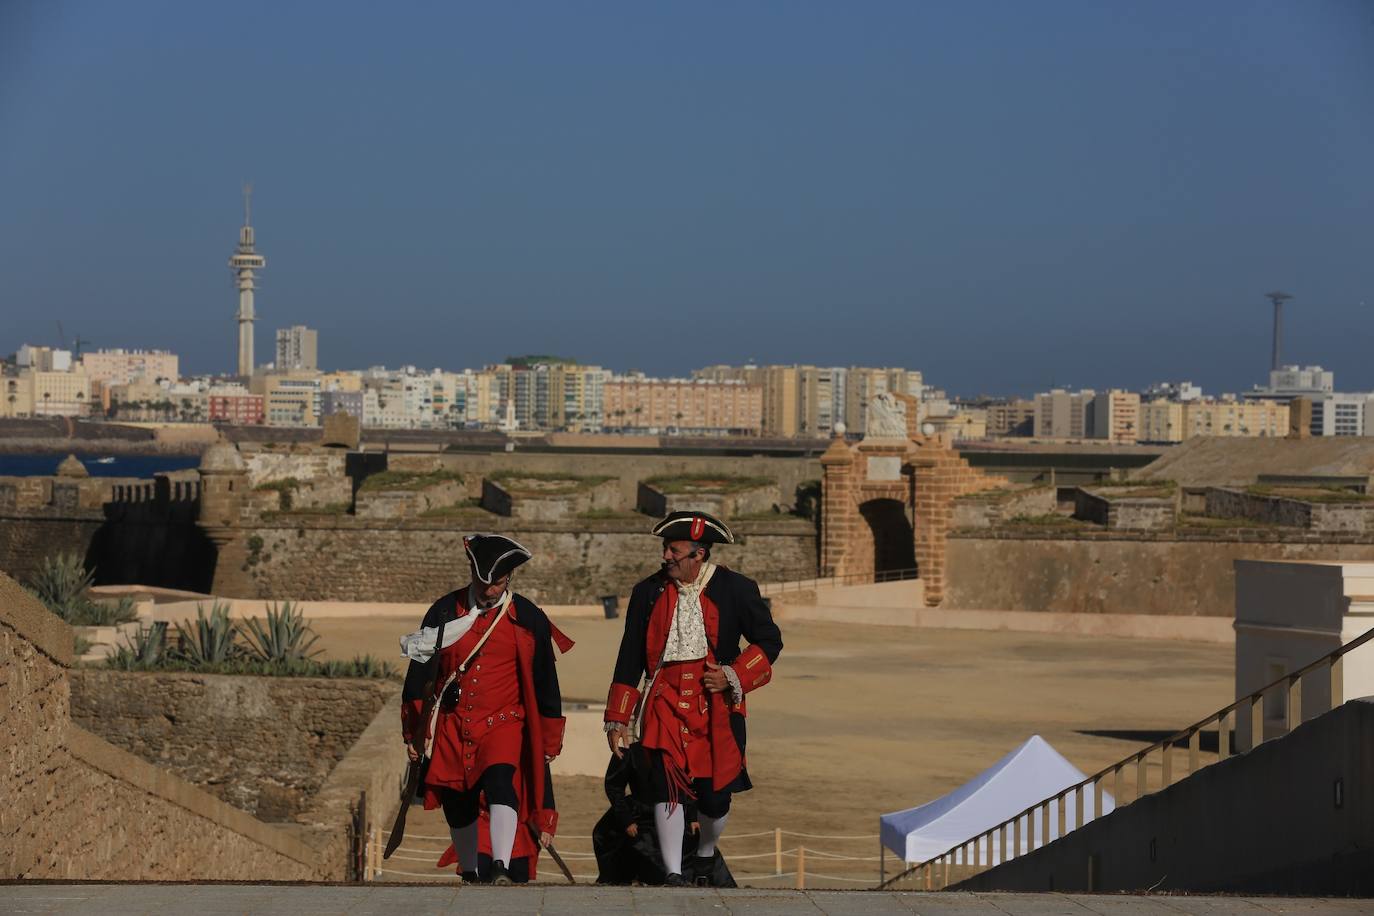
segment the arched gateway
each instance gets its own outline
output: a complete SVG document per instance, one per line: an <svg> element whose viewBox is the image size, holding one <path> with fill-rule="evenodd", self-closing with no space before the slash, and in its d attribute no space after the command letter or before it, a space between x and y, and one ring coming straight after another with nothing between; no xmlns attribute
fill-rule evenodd
<svg viewBox="0 0 1374 916"><path fill-rule="evenodd" d="M847 443L840 428L822 459L821 575L826 576L865 576L915 567L924 585L925 605L938 607L943 597L945 543L955 497L1007 485L1004 478L988 475L970 466L943 436L923 436L917 429L918 405L915 399L899 395L879 395L881 406L877 411L870 404L870 420L864 438L856 444Z"/></svg>

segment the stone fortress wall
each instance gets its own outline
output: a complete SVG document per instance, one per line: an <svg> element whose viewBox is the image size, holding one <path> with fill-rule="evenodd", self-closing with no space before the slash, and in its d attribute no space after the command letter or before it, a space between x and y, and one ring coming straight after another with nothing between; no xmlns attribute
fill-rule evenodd
<svg viewBox="0 0 1374 916"><path fill-rule="evenodd" d="M207 451L208 466L146 480L79 478L0 478L0 569L26 580L45 556L74 551L96 570L96 584L138 583L234 597L321 600L423 601L449 591L467 578L460 538L473 531L500 531L529 546L537 558L521 572L521 590L546 603L588 603L605 594L626 595L633 583L658 567L657 544L647 535L655 519L643 511L640 498L643 482L694 476L707 482L701 502L718 505L709 488L712 478L764 482L728 500L740 544L720 550L716 559L764 581L807 578L817 573L817 524L790 513L802 485L820 480L819 462L804 458L510 452L385 454L312 446L218 445Z"/></svg>
<svg viewBox="0 0 1374 916"><path fill-rule="evenodd" d="M84 668L70 672L72 722L116 746L176 775L265 822L290 822L302 811L385 704L395 705L396 683L381 680L243 676L161 672L150 673Z"/></svg>
<svg viewBox="0 0 1374 916"><path fill-rule="evenodd" d="M13 579L0 574L0 694L7 700L0 708L0 732L6 748L0 774L0 877L103 880L310 880L343 878L342 863L331 863L297 831L263 823L177 777L115 747L73 723L70 712L70 672L73 637L71 629L21 589Z"/></svg>

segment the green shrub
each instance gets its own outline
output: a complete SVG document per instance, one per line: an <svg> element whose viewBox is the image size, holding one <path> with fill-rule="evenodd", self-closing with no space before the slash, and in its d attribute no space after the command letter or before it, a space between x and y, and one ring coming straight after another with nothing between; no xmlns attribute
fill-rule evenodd
<svg viewBox="0 0 1374 916"><path fill-rule="evenodd" d="M263 676L345 678L394 678L399 676L396 666L367 654L347 660L320 660L312 649L317 637L299 610L289 602L268 607L266 623L251 618L244 627L229 621L227 605L215 601L207 615L203 606L197 606L197 619L177 624L177 646L168 647L166 623L158 622L127 636L105 662L109 668L127 671L151 671Z"/></svg>
<svg viewBox="0 0 1374 916"><path fill-rule="evenodd" d="M159 665L167 661L166 644L167 623L163 622L156 622L147 627L140 627L136 633L131 636L125 635L123 642L107 659L107 666L123 670L154 670Z"/></svg>
<svg viewBox="0 0 1374 916"><path fill-rule="evenodd" d="M112 604L93 601L88 593L94 579L94 570L86 570L80 558L74 553L61 553L43 560L38 571L28 582L30 590L48 609L72 626L107 626L136 620L136 609L132 598L125 596Z"/></svg>
<svg viewBox="0 0 1374 916"><path fill-rule="evenodd" d="M817 480L809 480L798 484L795 493L795 505L794 514L817 523L820 519L822 493L821 482Z"/></svg>
<svg viewBox="0 0 1374 916"><path fill-rule="evenodd" d="M256 618L249 618L246 627L239 626L247 642L249 654L256 659L267 662L278 662L313 658L320 650L310 651L319 637L305 621L302 612L288 600L279 607L275 602L266 609L266 624Z"/></svg>
<svg viewBox="0 0 1374 916"><path fill-rule="evenodd" d="M398 490L408 491L421 490L441 483L450 482L461 483L463 478L460 474L446 470L439 470L424 473L395 471L382 471L366 477L359 488L359 492L393 491Z"/></svg>
<svg viewBox="0 0 1374 916"><path fill-rule="evenodd" d="M777 482L770 478L753 476L713 475L696 476L692 475L663 475L645 479L644 483L666 494L691 494L695 493L730 494L771 485Z"/></svg>
<svg viewBox="0 0 1374 916"><path fill-rule="evenodd" d="M290 477L279 480L264 482L254 488L258 491L275 491L278 495L278 508L282 511L290 511L293 506L295 493L300 488L300 483L295 477Z"/></svg>
<svg viewBox="0 0 1374 916"><path fill-rule="evenodd" d="M29 580L30 589L48 609L69 622L88 599L87 594L94 578L94 570L86 570L82 561L75 553L60 553L43 559L37 572Z"/></svg>
<svg viewBox="0 0 1374 916"><path fill-rule="evenodd" d="M175 656L193 665L200 666L219 664L238 657L242 651L236 640L236 628L229 618L227 605L216 600L207 616L203 605L197 604L197 618L194 622L189 620L176 624L178 638Z"/></svg>

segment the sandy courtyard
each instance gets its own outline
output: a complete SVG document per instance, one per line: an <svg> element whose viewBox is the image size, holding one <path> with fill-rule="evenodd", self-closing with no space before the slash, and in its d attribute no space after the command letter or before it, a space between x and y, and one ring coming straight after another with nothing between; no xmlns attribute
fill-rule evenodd
<svg viewBox="0 0 1374 916"><path fill-rule="evenodd" d="M1231 700L1233 649L1224 645L1010 633L871 627L780 620L785 646L772 683L750 696L748 762L756 789L736 797L723 848L738 876L765 875L775 871L773 828L808 834L871 837L850 840L783 837L784 849L806 846L808 886L859 886L859 881L824 880L817 873L872 882L877 874L877 817L882 813L924 803L963 783L1033 734L1040 734L1085 773L1094 772L1157 737L1148 733L1182 728ZM598 709L603 702L623 622L584 618L555 621L578 645L558 663L565 701L586 701ZM564 778L557 784L562 849L578 875L596 873L586 836L606 806L599 778ZM394 619L320 619L313 622L328 656L347 656L366 651L388 659L397 655L396 639L414 624ZM416 809L409 822L412 836L444 834L442 816ZM426 850L407 862L392 858L387 866L421 875L434 873ZM407 837L406 852L447 845ZM794 855L784 858L783 872L796 870ZM776 885L794 878L751 881Z"/></svg>

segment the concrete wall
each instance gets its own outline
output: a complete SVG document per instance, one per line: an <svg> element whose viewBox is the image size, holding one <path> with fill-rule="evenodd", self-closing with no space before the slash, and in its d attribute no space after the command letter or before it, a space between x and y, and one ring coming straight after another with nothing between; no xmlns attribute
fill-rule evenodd
<svg viewBox="0 0 1374 916"><path fill-rule="evenodd" d="M649 536L652 519L534 523L487 517L459 528L452 519L414 519L398 522L340 517L291 519L288 523L265 522L239 532L219 553L212 593L232 597L290 597L302 600L429 601L467 581L468 572L461 542L463 535L479 529L509 534L533 551L534 559L517 572L517 589L536 600L557 604L587 603L604 594L627 594L634 583L660 566L658 541ZM718 549L712 558L764 582L808 578L816 575L816 532L810 522L798 521L741 524L734 527L740 543Z"/></svg>
<svg viewBox="0 0 1374 916"><path fill-rule="evenodd" d="M947 544L948 574L944 607L958 609L1213 616L1230 618L1235 606L1234 561L1241 559L1296 560L1374 560L1374 540L1358 541L1285 531L1281 542L1275 532L1255 528L1183 535L1114 531L1048 533L1012 531L962 532L951 534Z"/></svg>
<svg viewBox="0 0 1374 916"><path fill-rule="evenodd" d="M179 673L149 673L83 669L71 672L71 713L74 723L145 760L170 771L240 809L269 822L287 821L307 807L311 798L387 701L395 699L396 685L387 681L313 678L275 678Z"/></svg>
<svg viewBox="0 0 1374 916"><path fill-rule="evenodd" d="M72 631L19 588L11 577L0 575L0 741L6 749L0 764L0 877L99 880L302 880L343 877L322 865L316 851L292 832L263 823L166 772L137 759L70 723L68 670L71 663Z"/></svg>
<svg viewBox="0 0 1374 916"><path fill-rule="evenodd" d="M989 870L958 885L961 891L1123 891L1263 893L1305 895L1374 895L1374 739L1374 697L1351 702L1241 756L1230 758L1090 823L1042 849Z"/></svg>

